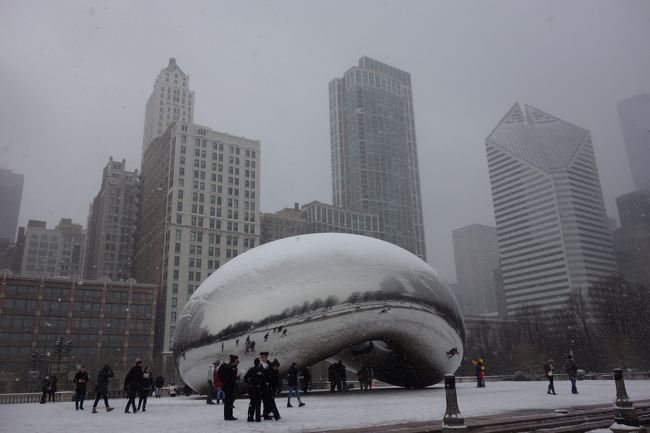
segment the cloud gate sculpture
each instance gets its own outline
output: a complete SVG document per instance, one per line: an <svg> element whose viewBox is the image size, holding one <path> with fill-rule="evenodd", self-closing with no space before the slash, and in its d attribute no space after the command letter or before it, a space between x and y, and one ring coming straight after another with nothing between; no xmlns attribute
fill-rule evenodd
<svg viewBox="0 0 650 433"><path fill-rule="evenodd" d="M405 387L424 387L438 382L458 368L463 355L464 326L457 302L449 289L428 264L404 249L377 239L350 234L323 233L290 237L259 246L228 262L204 281L187 303L177 324L173 340L173 349L178 370L184 381L197 391L206 392L208 365L218 359L227 360L229 354L240 355L240 372L246 372L260 351L267 351L281 362L280 372L284 377L292 361L301 368L325 360L341 360L353 372L367 365L373 367L375 379L394 385ZM246 354L246 338L255 342L255 349Z"/></svg>

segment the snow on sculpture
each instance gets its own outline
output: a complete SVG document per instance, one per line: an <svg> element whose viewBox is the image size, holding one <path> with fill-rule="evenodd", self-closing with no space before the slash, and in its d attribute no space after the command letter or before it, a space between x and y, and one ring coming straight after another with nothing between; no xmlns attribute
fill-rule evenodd
<svg viewBox="0 0 650 433"><path fill-rule="evenodd" d="M231 353L240 356L240 371L246 372L260 351L267 351L281 362L280 372L283 376L293 361L301 368L325 360L341 360L353 372L367 365L373 367L375 379L397 386L422 387L440 382L446 373L452 373L459 367L463 354L464 326L458 304L450 290L429 265L406 250L378 239L350 234L323 233L290 237L259 246L231 260L206 279L188 301L177 324L173 339L173 350L178 370L184 381L197 391L206 392L208 365L218 359L226 361ZM253 340L255 350L249 350Z"/></svg>

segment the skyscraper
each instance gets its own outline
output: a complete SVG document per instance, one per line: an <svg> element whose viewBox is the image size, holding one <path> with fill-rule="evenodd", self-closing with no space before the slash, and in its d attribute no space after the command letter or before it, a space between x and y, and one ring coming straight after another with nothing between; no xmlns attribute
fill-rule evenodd
<svg viewBox="0 0 650 433"><path fill-rule="evenodd" d="M589 131L574 125L529 106L523 111L516 103L486 139L488 164L496 222L504 289L508 313L512 314L526 305L534 305L546 309L559 309L564 306L572 289L581 288L587 289L595 282L617 272L611 234L607 220L596 162Z"/></svg>
<svg viewBox="0 0 650 433"><path fill-rule="evenodd" d="M635 186L637 190L650 190L650 94L641 94L622 101L618 103L618 109L621 127L626 147L633 179Z"/></svg>
<svg viewBox="0 0 650 433"><path fill-rule="evenodd" d="M487 313L496 313L498 309L497 294L495 288L494 272L499 268L499 256L496 227L474 224L453 230L453 244L457 278L457 292L465 315L475 315Z"/></svg>
<svg viewBox="0 0 650 433"><path fill-rule="evenodd" d="M194 92L189 89L189 76L183 72L176 62L175 58L170 58L168 66L161 70L154 84L153 90L146 104L145 120L142 153L143 157L148 146L154 139L162 134L172 121L192 122L194 109Z"/></svg>
<svg viewBox="0 0 650 433"><path fill-rule="evenodd" d="M214 131L204 126L181 122L172 122L163 135L155 139L146 150L142 166L143 182L142 214L136 255L137 281L161 286L157 319L156 353L169 354L177 320L187 300L209 275L229 260L259 244L260 233L259 208L260 142Z"/></svg>
<svg viewBox="0 0 650 433"><path fill-rule="evenodd" d="M15 173L7 169L0 169L0 239L6 239L13 243L16 238L16 231L17 227L23 188L24 175Z"/></svg>
<svg viewBox="0 0 650 433"><path fill-rule="evenodd" d="M636 191L616 198L621 225L613 234L618 263L621 275L627 282L644 286L650 290L650 191Z"/></svg>
<svg viewBox="0 0 650 433"><path fill-rule="evenodd" d="M114 161L112 156L103 170L103 174L101 187L90 208L87 229L87 240L84 264L84 278L91 279L97 279L107 275L112 281L124 281L133 276L133 267L140 200L140 183L137 170L130 172L126 170L126 161Z"/></svg>
<svg viewBox="0 0 650 433"><path fill-rule="evenodd" d="M413 100L410 74L401 70L367 57L361 57L358 66L351 67L342 77L333 79L329 84L330 127L333 200L335 206L355 211L369 212L379 216L379 237L404 248L426 260L426 256L413 106Z"/></svg>

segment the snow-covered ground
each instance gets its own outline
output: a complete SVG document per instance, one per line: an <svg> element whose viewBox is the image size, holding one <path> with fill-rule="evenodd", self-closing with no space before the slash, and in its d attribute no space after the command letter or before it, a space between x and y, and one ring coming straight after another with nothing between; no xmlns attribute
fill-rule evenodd
<svg viewBox="0 0 650 433"><path fill-rule="evenodd" d="M85 411L75 411L73 402L61 403L0 405L0 433L76 432L83 431L120 433L133 432L141 433L212 432L297 432L314 430L363 427L412 421L441 420L445 410L445 394L441 385L424 390L407 390L397 389L373 391L369 393L351 392L347 394L309 394L303 398L306 407L286 408L285 398L276 399L282 418L279 422L246 423L247 400L236 400L235 416L240 419L235 422L223 421L223 406L209 406L195 397L149 399L146 413L128 414L123 413L126 400L112 400L115 411L107 413L100 402L98 414L91 414L92 401L85 401ZM556 386L557 396L546 395L547 382L488 382L486 388L477 390L472 383L457 384L458 397L460 410L465 417L502 413L513 410L528 409L566 409L576 406L613 402L615 395L614 381L590 381L578 382L579 395L571 395L569 381L557 381ZM628 395L634 400L650 399L650 381L626 381Z"/></svg>

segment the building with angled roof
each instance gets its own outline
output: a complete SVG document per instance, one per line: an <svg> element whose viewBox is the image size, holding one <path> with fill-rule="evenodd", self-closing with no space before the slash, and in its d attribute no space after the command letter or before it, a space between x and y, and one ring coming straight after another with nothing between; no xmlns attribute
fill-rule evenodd
<svg viewBox="0 0 650 433"><path fill-rule="evenodd" d="M512 314L530 304L545 309L558 309L564 306L572 289L587 289L595 282L617 272L611 233L607 219L595 156L589 131L527 105L523 111L517 102L486 139L486 147L507 312Z"/></svg>
<svg viewBox="0 0 650 433"><path fill-rule="evenodd" d="M13 243L16 239L16 230L18 225L18 221L23 189L24 175L15 173L10 170L0 168L0 239L6 239Z"/></svg>
<svg viewBox="0 0 650 433"><path fill-rule="evenodd" d="M143 157L146 149L152 141L163 133L172 121L192 122L194 110L194 92L189 89L189 75L185 74L172 56L167 67L161 70L154 84L153 90L147 101L145 115L142 153Z"/></svg>
<svg viewBox="0 0 650 433"><path fill-rule="evenodd" d="M329 96L333 205L343 209L377 215L379 219L378 238L397 245L426 260L426 254L414 117L411 77L409 73L365 56L359 59L359 63L329 83Z"/></svg>

